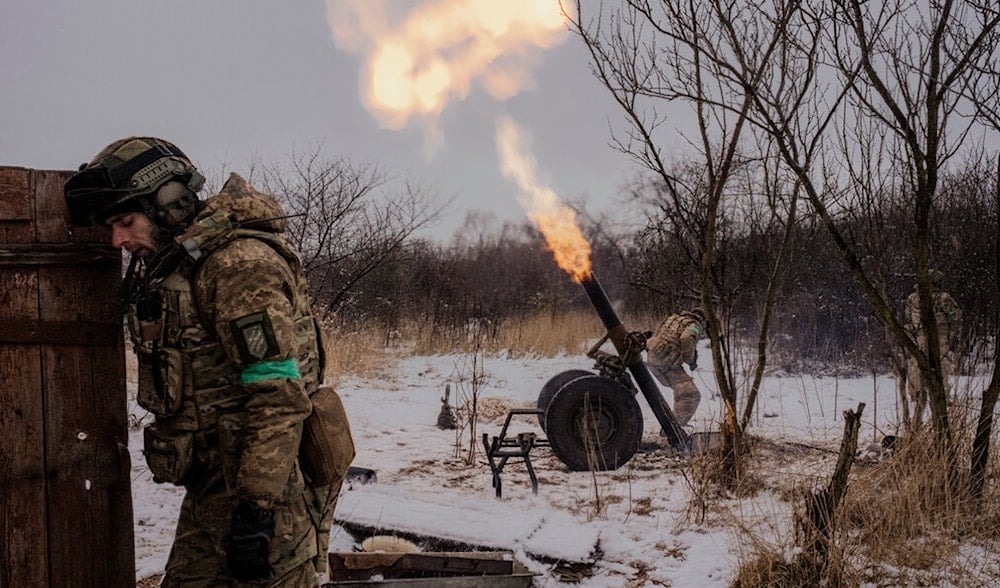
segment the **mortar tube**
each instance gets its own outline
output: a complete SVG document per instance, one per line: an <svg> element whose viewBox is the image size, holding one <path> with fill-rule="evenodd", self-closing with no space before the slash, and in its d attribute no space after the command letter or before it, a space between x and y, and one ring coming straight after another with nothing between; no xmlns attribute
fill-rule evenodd
<svg viewBox="0 0 1000 588"><path fill-rule="evenodd" d="M639 388L653 412L672 448L685 453L691 451L691 440L689 435L678 423L648 368L639 356L633 363L627 366ZM614 310L602 286L594 273L590 273L579 281L608 332L608 336L620 356L625 357L625 338L627 331Z"/></svg>

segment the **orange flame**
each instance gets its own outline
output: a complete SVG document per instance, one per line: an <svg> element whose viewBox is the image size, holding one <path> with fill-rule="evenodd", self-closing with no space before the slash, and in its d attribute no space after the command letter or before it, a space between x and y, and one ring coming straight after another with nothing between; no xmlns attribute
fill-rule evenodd
<svg viewBox="0 0 1000 588"><path fill-rule="evenodd" d="M521 203L529 217L542 233L548 249L552 252L558 266L569 274L575 282L580 282L591 275L590 246L577 224L575 211L561 202L554 191L537 180L535 160L525 149L522 131L512 119L505 117L498 120L496 139L503 174L517 184L522 191Z"/></svg>
<svg viewBox="0 0 1000 588"><path fill-rule="evenodd" d="M563 41L566 35L566 19L558 0L429 0L410 11L400 25L392 26L387 15L401 12L398 1L390 9L386 0L327 0L329 23L338 47L366 54L363 72L362 99L366 107L387 128L402 129L414 114L430 119L438 116L453 98L464 99L476 79L492 97L501 100L514 96L530 83L529 68L533 48L549 48Z"/></svg>
<svg viewBox="0 0 1000 588"><path fill-rule="evenodd" d="M408 13L401 24L392 24L388 15L401 12L400 7L414 4L387 0L327 0L327 16L335 41L340 48L364 54L362 100L366 108L387 128L402 129L414 115L432 123L452 99L466 99L475 80L494 98L500 101L515 95L530 84L529 70L535 49L547 49L565 40L571 8L558 0L426 0ZM575 212L561 203L555 193L535 180L535 160L522 152L520 130L511 119L498 120L497 141L503 173L517 183L525 194L520 199L529 217L539 228L558 265L578 282L591 275L590 246L577 225Z"/></svg>

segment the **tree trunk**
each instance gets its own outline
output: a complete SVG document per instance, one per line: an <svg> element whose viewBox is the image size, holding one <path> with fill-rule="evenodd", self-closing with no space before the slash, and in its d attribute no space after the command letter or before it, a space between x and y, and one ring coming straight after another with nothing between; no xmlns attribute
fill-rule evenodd
<svg viewBox="0 0 1000 588"><path fill-rule="evenodd" d="M970 475L970 493L973 498L977 499L981 498L985 483L986 472L988 464L992 431L994 410L1000 397L1000 353L994 351L993 370L990 385L984 392L975 436L972 445ZM1000 251L994 259L995 265L995 279L994 290L995 294L1000 294ZM996 184L996 203L1000 212L1000 156L998 162ZM1000 319L995 312L994 322L998 331L994 337L994 341L1000 341ZM1000 214L997 215L997 228L1000 229Z"/></svg>
<svg viewBox="0 0 1000 588"><path fill-rule="evenodd" d="M865 404L860 402L856 411L848 410L844 411L845 427L838 459L832 478L825 489L807 491L804 512L798 515L797 526L801 551L796 559L796 563L809 571L809 575L818 582L828 574L829 557L833 534L836 527L836 516L837 510L847 490L848 478L857 448L861 418Z"/></svg>

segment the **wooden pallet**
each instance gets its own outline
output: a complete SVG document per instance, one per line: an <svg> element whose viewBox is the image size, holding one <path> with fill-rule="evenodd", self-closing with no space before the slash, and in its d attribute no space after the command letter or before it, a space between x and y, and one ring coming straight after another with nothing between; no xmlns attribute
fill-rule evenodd
<svg viewBox="0 0 1000 588"><path fill-rule="evenodd" d="M331 581L323 587L364 586L376 586L384 588L417 586L499 588L525 588L530 587L534 574L528 573L525 567L514 560L512 553L504 551L488 552L438 552L434 553L334 552L329 554L329 573Z"/></svg>

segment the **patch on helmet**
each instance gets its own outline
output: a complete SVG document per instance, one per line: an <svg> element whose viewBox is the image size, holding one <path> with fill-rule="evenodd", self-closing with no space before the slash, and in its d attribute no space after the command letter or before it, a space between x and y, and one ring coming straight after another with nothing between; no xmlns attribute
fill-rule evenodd
<svg viewBox="0 0 1000 588"><path fill-rule="evenodd" d="M258 362L264 359L278 354L278 347L272 325L266 312L257 312L231 321L230 325L233 337L243 362L249 364Z"/></svg>

